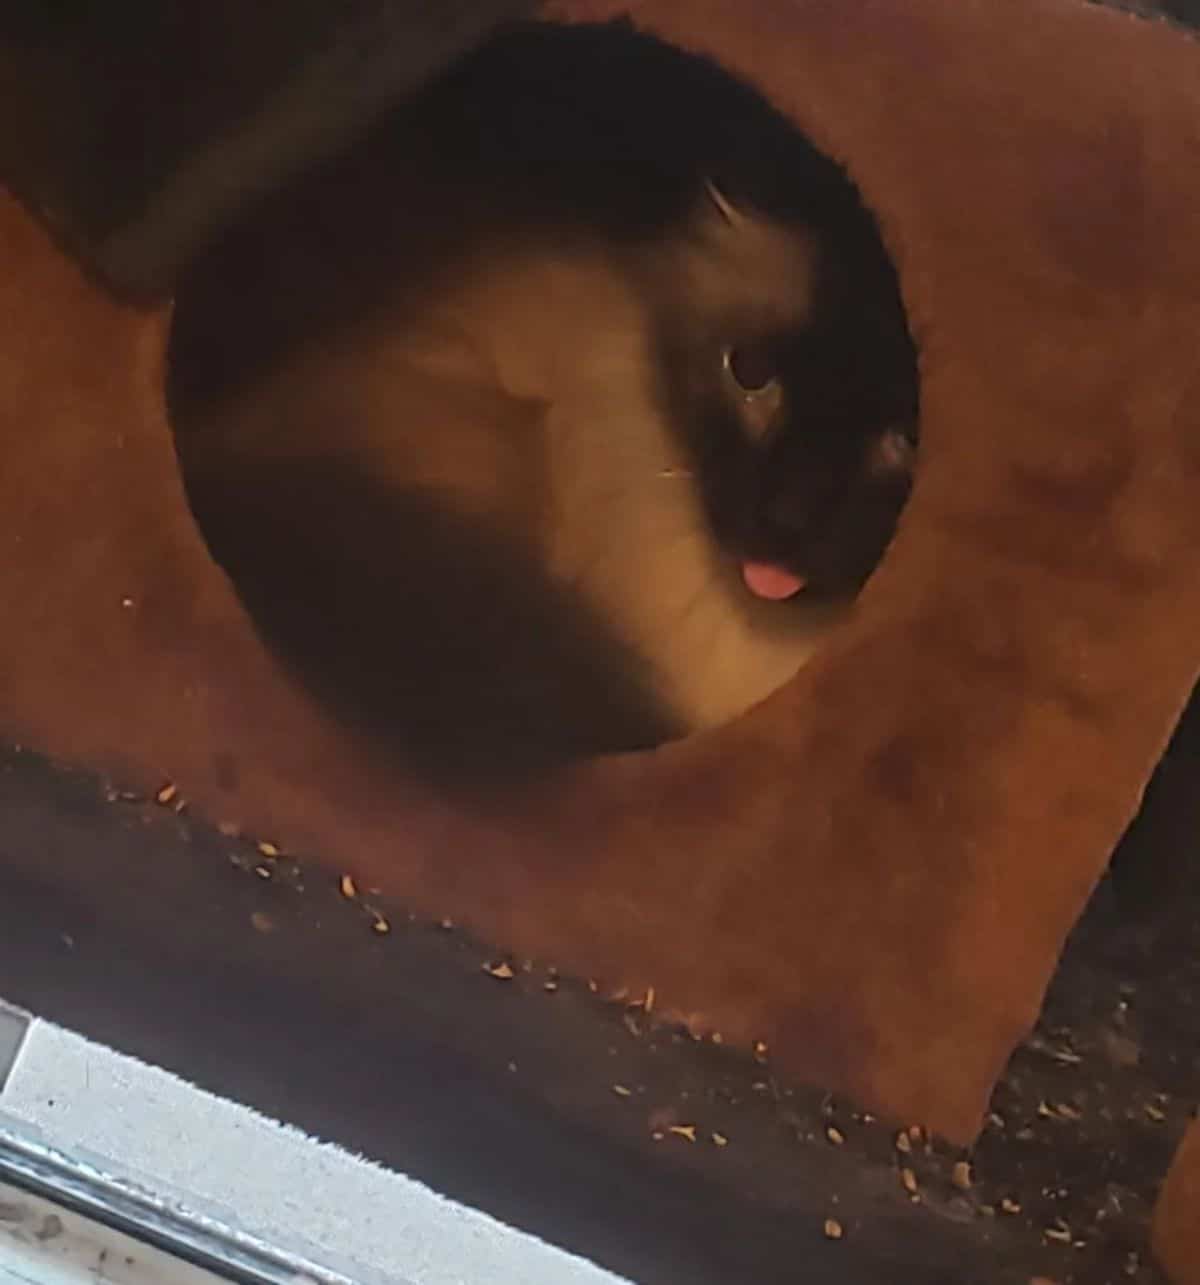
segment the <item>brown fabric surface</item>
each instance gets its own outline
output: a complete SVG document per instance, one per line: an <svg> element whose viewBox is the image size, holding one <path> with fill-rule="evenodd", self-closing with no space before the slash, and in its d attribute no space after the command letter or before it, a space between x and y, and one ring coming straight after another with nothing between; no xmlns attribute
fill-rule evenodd
<svg viewBox="0 0 1200 1285"><path fill-rule="evenodd" d="M181 493L159 391L166 315L120 307L87 283L13 202L0 206L0 402L5 442L0 481L0 590L9 613L0 643L0 725L29 744L149 787L171 778L198 810L345 867L516 951L637 987L737 1040L765 1039L784 1068L963 1141L973 1135L991 1082L1035 1013L1064 937L1127 822L1200 666L1200 440L1200 49L1170 31L1056 0L1030 0L1018 20L1001 0L948 6L940 0L662 1L638 8L639 22L752 78L852 170L886 227L923 351L925 459L900 535L851 624L792 685L733 726L654 754L597 764L475 815L438 804L346 736L274 668L194 530Z"/></svg>
<svg viewBox="0 0 1200 1285"><path fill-rule="evenodd" d="M1193 1122L1176 1155L1156 1206L1152 1232L1152 1248L1157 1259L1174 1285L1198 1285L1200 1281L1200 1122Z"/></svg>

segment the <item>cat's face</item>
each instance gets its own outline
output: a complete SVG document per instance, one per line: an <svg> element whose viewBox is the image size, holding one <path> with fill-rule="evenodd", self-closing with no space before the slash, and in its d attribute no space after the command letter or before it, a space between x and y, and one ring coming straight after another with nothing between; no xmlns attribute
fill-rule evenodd
<svg viewBox="0 0 1200 1285"><path fill-rule="evenodd" d="M676 316L661 328L667 401L686 443L709 521L720 546L740 564L747 588L762 597L844 597L856 593L883 556L910 490L915 459L917 403L915 360L892 270L877 243L862 240L868 229L835 229L833 236L801 223L777 221L736 207L712 186L697 224L660 277L660 305L675 291Z"/></svg>

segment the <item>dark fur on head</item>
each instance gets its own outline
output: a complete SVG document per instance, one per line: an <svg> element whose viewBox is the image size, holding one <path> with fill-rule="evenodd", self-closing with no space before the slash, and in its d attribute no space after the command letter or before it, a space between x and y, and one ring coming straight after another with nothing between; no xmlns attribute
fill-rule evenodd
<svg viewBox="0 0 1200 1285"><path fill-rule="evenodd" d="M918 404L916 359L894 272L871 219L844 178L831 163L804 215L760 213L723 184L707 184L703 208L682 251L657 271L674 275L677 298L695 297L695 306L662 314L658 328L664 400L684 438L715 536L738 559L784 566L804 581L807 596L846 597L856 592L881 559L909 494L915 458Z"/></svg>

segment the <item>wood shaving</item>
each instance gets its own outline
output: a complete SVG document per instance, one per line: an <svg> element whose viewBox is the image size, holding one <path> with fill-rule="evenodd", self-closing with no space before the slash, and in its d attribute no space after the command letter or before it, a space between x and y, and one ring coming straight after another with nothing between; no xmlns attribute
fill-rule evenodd
<svg viewBox="0 0 1200 1285"><path fill-rule="evenodd" d="M280 850L278 846L268 841L262 841L256 845L258 852L263 856L270 859L278 858L280 855Z"/></svg>
<svg viewBox="0 0 1200 1285"><path fill-rule="evenodd" d="M352 877L348 874L344 874L340 877L339 884L339 890L342 897L348 899L353 899L357 897L357 887Z"/></svg>
<svg viewBox="0 0 1200 1285"><path fill-rule="evenodd" d="M632 1090L622 1084L613 1084L611 1087L614 1094L622 1098L629 1098L632 1094Z"/></svg>
<svg viewBox="0 0 1200 1285"><path fill-rule="evenodd" d="M512 979L515 975L514 971L510 965L506 962L500 962L498 963L488 963L483 966L483 971L495 979L507 981Z"/></svg>
<svg viewBox="0 0 1200 1285"><path fill-rule="evenodd" d="M839 1146L843 1145L845 1141L845 1135L835 1126L831 1125L826 1128L825 1135L827 1139L832 1145Z"/></svg>
<svg viewBox="0 0 1200 1285"><path fill-rule="evenodd" d="M155 801L162 806L169 806L178 795L178 787L172 783L167 783L158 790L155 795Z"/></svg>
<svg viewBox="0 0 1200 1285"><path fill-rule="evenodd" d="M720 1149L728 1145L728 1138L722 1133L714 1131L710 1134L712 1143Z"/></svg>
<svg viewBox="0 0 1200 1285"><path fill-rule="evenodd" d="M390 931L390 923L386 918L380 915L376 915L373 919L372 924L372 931L378 935L387 935Z"/></svg>
<svg viewBox="0 0 1200 1285"><path fill-rule="evenodd" d="M841 1240L844 1234L844 1230L840 1222L831 1218L825 1220L823 1229L826 1239L833 1240Z"/></svg>
<svg viewBox="0 0 1200 1285"><path fill-rule="evenodd" d="M675 1136L682 1138L691 1143L695 1143L697 1139L696 1125L688 1125L673 1125L668 1128L667 1132Z"/></svg>
<svg viewBox="0 0 1200 1285"><path fill-rule="evenodd" d="M1053 1043L1039 1035L1035 1034L1027 1040L1025 1046L1032 1051L1040 1054L1062 1065L1077 1065L1082 1062L1083 1058L1066 1045Z"/></svg>

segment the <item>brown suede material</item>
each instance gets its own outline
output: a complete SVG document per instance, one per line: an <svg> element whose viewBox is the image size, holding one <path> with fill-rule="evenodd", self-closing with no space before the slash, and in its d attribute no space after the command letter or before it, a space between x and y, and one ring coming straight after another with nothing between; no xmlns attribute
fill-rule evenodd
<svg viewBox="0 0 1200 1285"><path fill-rule="evenodd" d="M1151 1239L1153 1252L1173 1285L1200 1285L1200 1122L1193 1121L1175 1157L1155 1209Z"/></svg>
<svg viewBox="0 0 1200 1285"><path fill-rule="evenodd" d="M737 1040L766 1039L783 1068L964 1142L974 1134L993 1079L1034 1016L1063 940L1131 814L1200 666L1200 47L1167 30L1069 3L978 1L660 0L637 8L639 23L752 79L850 169L885 224L923 351L923 461L897 541L850 624L795 682L735 725L652 754L602 762L474 812L435 802L337 727L273 665L194 529L181 492L160 393L166 314L125 309L97 292L11 201L0 208L0 397L6 438L0 481L0 588L9 613L0 645L0 726L35 747L148 787L170 778L197 810L354 872L434 914L455 916L498 945L631 986L654 985L661 1003Z"/></svg>

